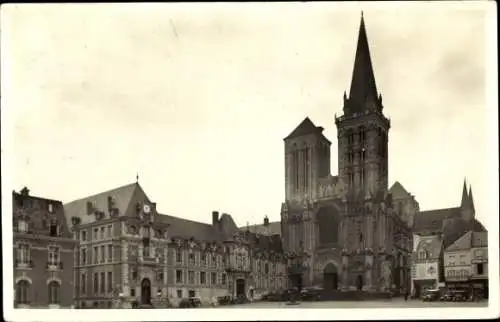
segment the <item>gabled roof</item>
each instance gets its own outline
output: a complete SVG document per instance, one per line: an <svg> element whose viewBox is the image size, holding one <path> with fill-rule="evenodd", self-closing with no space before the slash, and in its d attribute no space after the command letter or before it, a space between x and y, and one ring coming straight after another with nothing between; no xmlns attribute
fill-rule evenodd
<svg viewBox="0 0 500 322"><path fill-rule="evenodd" d="M411 197L411 195L402 185L399 181L396 181L391 187L389 190L393 197L393 199L399 199L404 198Z"/></svg>
<svg viewBox="0 0 500 322"><path fill-rule="evenodd" d="M286 140L297 137L304 136L310 134L320 134L322 135L323 128L322 127L318 127L308 118L310 117L306 117L285 139L283 140Z"/></svg>
<svg viewBox="0 0 500 322"><path fill-rule="evenodd" d="M423 251L427 253L429 259L436 259L440 257L442 246L442 241L440 237L438 236L425 236L421 238L419 243L417 247L417 253Z"/></svg>
<svg viewBox="0 0 500 322"><path fill-rule="evenodd" d="M108 210L108 198L111 197L114 199L115 205L120 215L124 215L127 211L130 205L130 202L137 188L138 189L142 190L138 183L132 183L107 191L80 199L64 204L64 208L67 220L70 222L72 217L77 217L81 218L81 224L91 223L95 219L92 214L88 214L87 207L88 202L91 202L95 210L104 212L104 219L111 217Z"/></svg>
<svg viewBox="0 0 500 322"><path fill-rule="evenodd" d="M471 248L472 240L472 232L468 231L459 238L452 244L448 247L447 246L446 251L453 251L466 250Z"/></svg>
<svg viewBox="0 0 500 322"><path fill-rule="evenodd" d="M249 230L250 232L262 235L281 235L281 222L277 221L279 222L270 222L266 227L264 224L258 225L250 225L241 227L240 230Z"/></svg>

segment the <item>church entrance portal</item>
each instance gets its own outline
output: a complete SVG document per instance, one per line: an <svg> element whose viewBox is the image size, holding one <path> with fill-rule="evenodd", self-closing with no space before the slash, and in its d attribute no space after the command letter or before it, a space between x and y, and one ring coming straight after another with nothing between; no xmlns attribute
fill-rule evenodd
<svg viewBox="0 0 500 322"><path fill-rule="evenodd" d="M245 280L243 279L237 279L236 282L236 294L237 296L241 296L245 295Z"/></svg>
<svg viewBox="0 0 500 322"><path fill-rule="evenodd" d="M148 278L144 278L141 283L141 304L146 305L150 305L151 303L151 284L149 279Z"/></svg>
<svg viewBox="0 0 500 322"><path fill-rule="evenodd" d="M294 288L296 287L297 288L300 290L302 289L302 275L300 274L293 274L289 276L289 278L291 283L291 287Z"/></svg>
<svg viewBox="0 0 500 322"><path fill-rule="evenodd" d="M337 290L338 288L338 275L336 267L333 263L329 263L325 268L323 273L323 277L324 289L327 290Z"/></svg>
<svg viewBox="0 0 500 322"><path fill-rule="evenodd" d="M360 275L358 275L357 280L357 289L358 291L362 291L363 287L363 277Z"/></svg>

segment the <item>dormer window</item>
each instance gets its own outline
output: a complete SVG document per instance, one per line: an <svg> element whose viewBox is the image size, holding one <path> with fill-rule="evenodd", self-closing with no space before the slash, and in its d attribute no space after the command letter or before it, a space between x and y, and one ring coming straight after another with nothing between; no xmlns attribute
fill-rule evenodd
<svg viewBox="0 0 500 322"><path fill-rule="evenodd" d="M48 205L48 209L49 213L52 213L53 211L53 206L50 202Z"/></svg>
<svg viewBox="0 0 500 322"><path fill-rule="evenodd" d="M18 220L17 225L18 232L24 233L28 232L28 224L27 220L23 218Z"/></svg>

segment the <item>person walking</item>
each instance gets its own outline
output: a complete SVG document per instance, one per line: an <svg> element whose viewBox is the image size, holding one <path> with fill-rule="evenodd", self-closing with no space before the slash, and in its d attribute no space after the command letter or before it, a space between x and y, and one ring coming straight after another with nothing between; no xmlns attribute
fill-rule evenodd
<svg viewBox="0 0 500 322"><path fill-rule="evenodd" d="M404 295L405 303L408 299L408 297L409 295L407 290L406 289Z"/></svg>

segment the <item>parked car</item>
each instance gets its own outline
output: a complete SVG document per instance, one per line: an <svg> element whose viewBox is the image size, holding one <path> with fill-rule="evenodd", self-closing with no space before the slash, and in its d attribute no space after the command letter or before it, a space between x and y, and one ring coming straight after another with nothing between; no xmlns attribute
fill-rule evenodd
<svg viewBox="0 0 500 322"><path fill-rule="evenodd" d="M188 298L182 299L180 303L179 304L179 308L196 308L201 306L201 301L199 298L195 297L190 297L192 298Z"/></svg>
<svg viewBox="0 0 500 322"><path fill-rule="evenodd" d="M322 288L318 287L307 287L309 288L305 288L300 291L300 299L304 301L319 301L321 298L321 294Z"/></svg>
<svg viewBox="0 0 500 322"><path fill-rule="evenodd" d="M217 298L217 300L220 306L221 305L227 305L231 304L231 296L221 296Z"/></svg>
<svg viewBox="0 0 500 322"><path fill-rule="evenodd" d="M438 289L429 289L431 290L426 290L423 295L422 298L423 301L436 301L440 299L440 290Z"/></svg>
<svg viewBox="0 0 500 322"><path fill-rule="evenodd" d="M452 301L453 299L453 293L449 291L447 292L440 297L440 301Z"/></svg>
<svg viewBox="0 0 500 322"><path fill-rule="evenodd" d="M453 292L453 299L451 300L458 302L463 302L468 300L469 296L467 291L463 290L457 290Z"/></svg>

